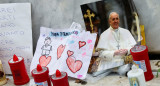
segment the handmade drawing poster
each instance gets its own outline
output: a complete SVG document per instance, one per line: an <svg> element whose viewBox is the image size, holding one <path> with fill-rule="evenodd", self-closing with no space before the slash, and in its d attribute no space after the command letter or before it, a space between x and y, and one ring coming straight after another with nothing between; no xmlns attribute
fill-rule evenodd
<svg viewBox="0 0 160 86"><path fill-rule="evenodd" d="M31 4L29 3L12 3L8 4L0 4L0 58L2 61L5 73L7 74L11 74L11 72L8 64L8 60L12 58L15 53L17 56L21 56L23 57L25 61L25 65L28 72L29 72L29 70L32 57L33 59L32 41L32 34L31 17Z"/></svg>
<svg viewBox="0 0 160 86"><path fill-rule="evenodd" d="M60 71L64 71L68 73L68 75L75 78L84 79L86 76L88 69L91 57L93 51L94 45L96 38L96 34L92 34L89 32L84 32L86 31L80 32L79 30L75 29L51 29L43 27L41 27L40 37L39 38L34 56L34 57L31 64L31 72L35 67L36 69L37 64L40 64L41 66L45 66L49 68L49 74L51 75L55 73L58 68Z"/></svg>

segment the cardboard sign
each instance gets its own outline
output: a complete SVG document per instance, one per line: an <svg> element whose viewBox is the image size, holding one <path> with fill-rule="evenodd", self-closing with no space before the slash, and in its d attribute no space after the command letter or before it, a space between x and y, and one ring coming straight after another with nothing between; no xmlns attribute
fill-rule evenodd
<svg viewBox="0 0 160 86"><path fill-rule="evenodd" d="M4 68L4 70L6 74L11 74L11 72L8 64L8 60L12 58L15 53L17 56L21 56L24 57L25 61L26 68L29 73L29 70L28 70L30 66L31 60L33 57L32 39L32 35L31 20L31 4L29 3L12 3L10 4L0 4L0 58L2 61Z"/></svg>

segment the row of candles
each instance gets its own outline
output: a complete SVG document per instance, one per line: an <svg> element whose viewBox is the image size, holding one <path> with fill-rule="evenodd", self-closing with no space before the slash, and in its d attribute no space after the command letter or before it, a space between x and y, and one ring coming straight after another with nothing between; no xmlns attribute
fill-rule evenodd
<svg viewBox="0 0 160 86"><path fill-rule="evenodd" d="M49 71L48 67L42 67L42 66L38 64L37 67L38 68L33 69L31 72L32 76L34 79L35 85L38 86L36 85L41 86L51 86L51 81L53 85L54 86L69 86L68 77L67 73L65 72L61 72L58 70L57 69L56 73L50 76L49 75ZM24 62L24 58L22 57L18 57L15 55L13 55L13 59L12 57L8 62L9 65L13 76L14 84L17 85L23 85L29 82L30 80L30 79L27 73ZM4 78L5 78L2 84L0 83L1 85L6 83L7 79L6 81L5 75L4 73Z"/></svg>

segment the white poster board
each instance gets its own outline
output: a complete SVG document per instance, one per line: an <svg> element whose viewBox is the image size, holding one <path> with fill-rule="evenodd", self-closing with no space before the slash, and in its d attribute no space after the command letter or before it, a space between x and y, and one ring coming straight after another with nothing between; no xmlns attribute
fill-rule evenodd
<svg viewBox="0 0 160 86"><path fill-rule="evenodd" d="M32 33L31 16L31 4L29 3L10 3L8 4L0 4L0 58L2 61L4 70L6 74L11 74L10 68L8 62L8 60L12 58L15 53L17 56L21 56L24 57L25 63L26 68L29 73L29 69L31 61L31 60L33 57L32 39Z"/></svg>
<svg viewBox="0 0 160 86"><path fill-rule="evenodd" d="M84 31L82 32L76 29L53 29L42 27L41 27L40 31L40 35L39 39L37 43L36 51L35 52L33 60L32 58L31 68L30 72L31 71L38 66L36 65L39 64L42 66L45 66L49 68L49 74L51 75L55 73L58 68L60 71L64 71L68 73L68 76L74 77L75 78L84 79L86 76L90 62L90 61L92 54L97 34L92 34L89 32Z"/></svg>

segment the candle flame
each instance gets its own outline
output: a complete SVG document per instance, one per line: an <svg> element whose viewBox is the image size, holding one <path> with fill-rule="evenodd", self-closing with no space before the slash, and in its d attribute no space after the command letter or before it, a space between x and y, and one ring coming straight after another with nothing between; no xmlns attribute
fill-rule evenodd
<svg viewBox="0 0 160 86"><path fill-rule="evenodd" d="M13 61L18 61L18 58L14 53L13 57Z"/></svg>
<svg viewBox="0 0 160 86"><path fill-rule="evenodd" d="M43 70L42 69L42 68L40 64L37 65L37 70L38 72Z"/></svg>
<svg viewBox="0 0 160 86"><path fill-rule="evenodd" d="M61 75L61 73L57 68L56 73L56 77L60 77Z"/></svg>

